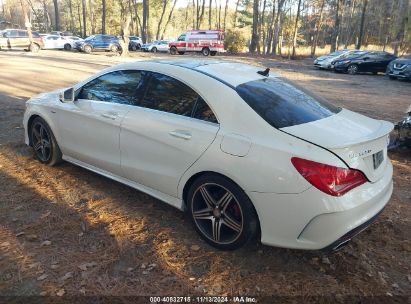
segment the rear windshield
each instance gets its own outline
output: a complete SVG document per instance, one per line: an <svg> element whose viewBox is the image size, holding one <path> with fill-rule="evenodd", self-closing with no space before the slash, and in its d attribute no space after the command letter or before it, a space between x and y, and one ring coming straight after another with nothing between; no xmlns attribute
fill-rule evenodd
<svg viewBox="0 0 411 304"><path fill-rule="evenodd" d="M328 103L320 98L313 95L302 88L283 79L275 78L267 78L244 83L236 87L237 92L252 109L256 112L266 121L275 128L282 128L310 122L325 118L335 114L341 111L341 109Z"/></svg>

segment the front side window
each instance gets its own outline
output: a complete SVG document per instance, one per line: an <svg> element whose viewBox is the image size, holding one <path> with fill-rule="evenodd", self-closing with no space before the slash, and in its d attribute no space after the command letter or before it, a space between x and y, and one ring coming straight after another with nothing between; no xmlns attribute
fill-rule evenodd
<svg viewBox="0 0 411 304"><path fill-rule="evenodd" d="M137 71L129 70L127 71L117 71L103 75L91 81L82 87L77 97L79 99L94 100L99 101L110 102L129 105L134 105L140 93L143 78L146 73L142 71Z"/></svg>
<svg viewBox="0 0 411 304"><path fill-rule="evenodd" d="M139 105L143 107L186 116L191 116L193 108L198 96L198 94L186 85L179 81L171 77L157 73L152 73L152 75L148 85L147 91L143 99Z"/></svg>
<svg viewBox="0 0 411 304"><path fill-rule="evenodd" d="M336 107L324 101L301 88L282 79L274 78L266 78L244 83L236 87L236 91L249 106L271 125L277 128L283 128L310 122L325 118L340 112L341 108Z"/></svg>

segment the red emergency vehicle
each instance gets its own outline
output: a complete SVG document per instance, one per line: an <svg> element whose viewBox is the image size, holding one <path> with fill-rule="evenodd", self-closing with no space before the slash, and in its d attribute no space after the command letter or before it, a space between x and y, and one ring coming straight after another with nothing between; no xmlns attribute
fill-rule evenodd
<svg viewBox="0 0 411 304"><path fill-rule="evenodd" d="M219 30L192 30L180 35L177 41L169 43L170 54L174 55L178 54L182 55L186 52L201 52L205 56L209 55L214 56L219 52L224 52L224 32Z"/></svg>

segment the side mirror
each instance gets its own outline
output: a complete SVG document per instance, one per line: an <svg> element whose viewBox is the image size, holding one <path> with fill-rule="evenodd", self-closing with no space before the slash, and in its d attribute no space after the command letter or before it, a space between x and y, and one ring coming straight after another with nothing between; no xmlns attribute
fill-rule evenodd
<svg viewBox="0 0 411 304"><path fill-rule="evenodd" d="M74 89L72 88L70 88L61 93L60 94L59 98L62 103L73 103L74 101Z"/></svg>

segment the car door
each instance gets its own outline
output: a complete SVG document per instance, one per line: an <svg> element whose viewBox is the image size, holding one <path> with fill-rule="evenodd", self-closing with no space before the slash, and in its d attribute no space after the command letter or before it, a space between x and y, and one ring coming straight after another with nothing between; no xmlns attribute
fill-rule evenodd
<svg viewBox="0 0 411 304"><path fill-rule="evenodd" d="M19 46L19 42L18 31L17 30L11 30L7 32L8 42L8 47L10 48L21 47Z"/></svg>
<svg viewBox="0 0 411 304"><path fill-rule="evenodd" d="M159 51L165 52L168 51L168 42L164 41L161 41L159 45Z"/></svg>
<svg viewBox="0 0 411 304"><path fill-rule="evenodd" d="M377 59L378 59L378 55L377 54L369 53L370 54L365 54L363 60L360 65L360 71L365 72L374 72L378 70L378 64L379 66Z"/></svg>
<svg viewBox="0 0 411 304"><path fill-rule="evenodd" d="M26 47L30 46L30 41L29 37L28 32L23 30L19 30L18 33L18 39L19 47Z"/></svg>
<svg viewBox="0 0 411 304"><path fill-rule="evenodd" d="M87 83L83 87L76 90L77 99L72 103L66 103L62 104L58 117L61 137L60 145L64 155L68 156L85 163L117 175L121 175L120 162L120 152L119 147L120 125L126 113L130 110L130 106L134 101L135 91L141 79L142 72L137 71L116 71L101 76Z"/></svg>
<svg viewBox="0 0 411 304"><path fill-rule="evenodd" d="M99 50L103 49L104 45L103 38L102 36L95 36L92 40L91 42L93 47L93 49Z"/></svg>
<svg viewBox="0 0 411 304"><path fill-rule="evenodd" d="M145 94L138 102L126 115L121 127L120 139L121 165L124 176L128 179L168 195L177 197L178 182L183 174L206 150L214 140L219 129L219 125L212 112L204 100L193 90L185 84L171 77L158 73L150 73Z"/></svg>

